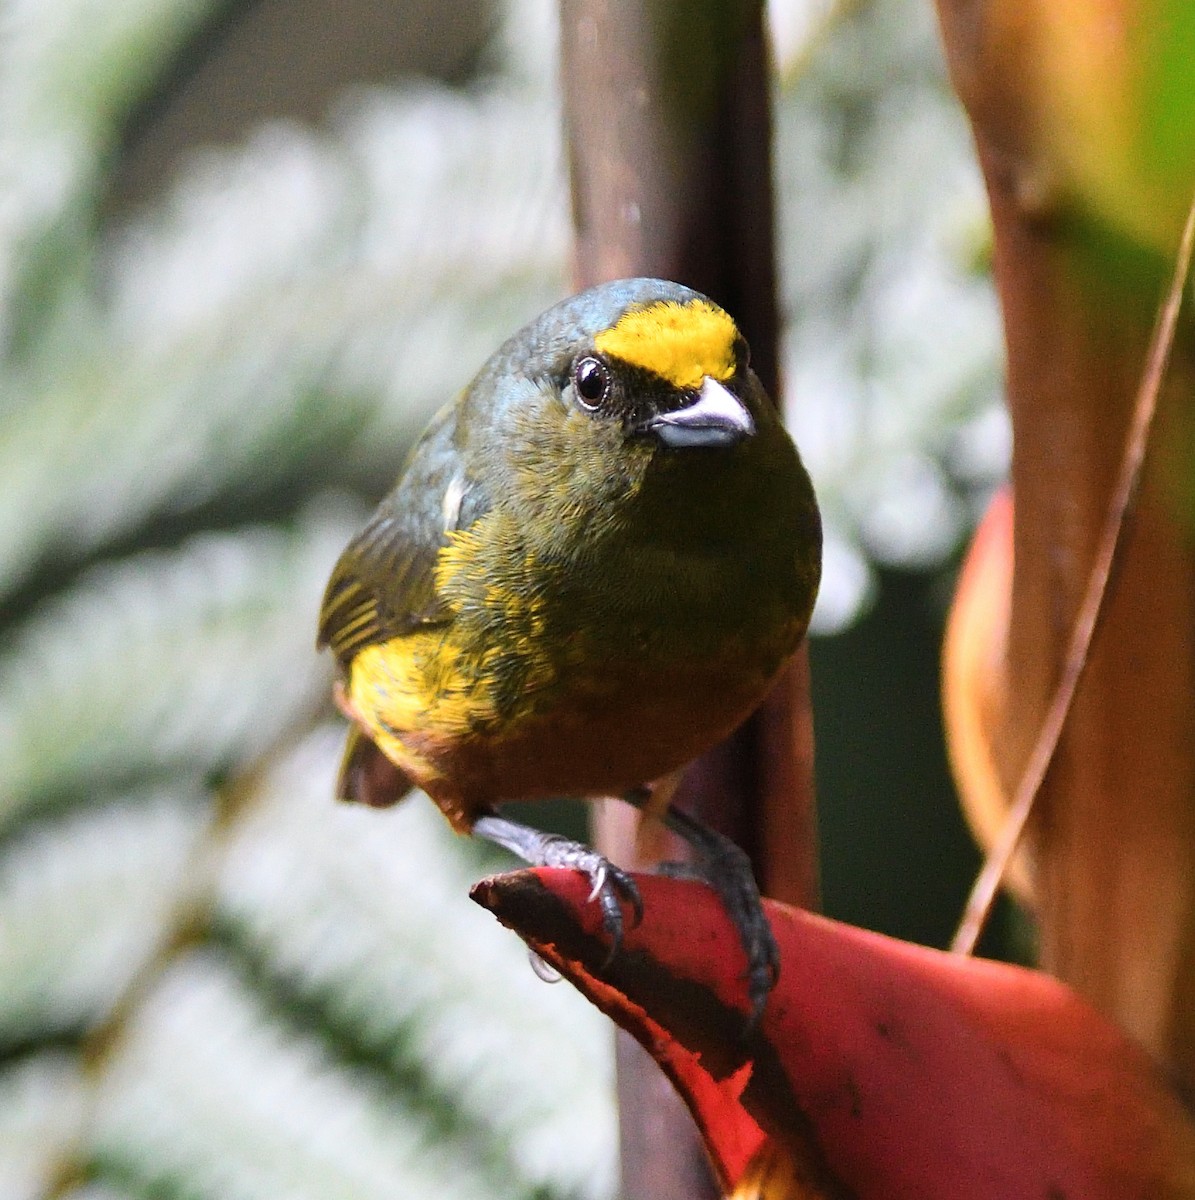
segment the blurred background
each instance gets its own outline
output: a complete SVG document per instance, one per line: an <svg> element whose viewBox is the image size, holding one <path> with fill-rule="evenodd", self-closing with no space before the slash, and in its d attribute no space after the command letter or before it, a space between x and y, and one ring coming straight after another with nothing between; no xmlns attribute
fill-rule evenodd
<svg viewBox="0 0 1195 1200"><path fill-rule="evenodd" d="M329 706L330 665L312 650L319 593L341 545L395 477L412 437L508 333L568 291L569 228L551 0L0 0L0 1197L87 1200L388 1200L409 1195L610 1199L616 1180L611 1028L570 990L535 978L521 944L466 899L469 883L504 860L454 835L419 797L383 815L331 803L342 727ZM812 643L824 904L832 915L935 945L947 941L977 861L957 811L942 752L936 673L942 622L959 553L1009 454L982 191L963 118L947 84L927 0L778 0L773 6L780 265L788 417L819 491L827 529L825 580Z"/></svg>

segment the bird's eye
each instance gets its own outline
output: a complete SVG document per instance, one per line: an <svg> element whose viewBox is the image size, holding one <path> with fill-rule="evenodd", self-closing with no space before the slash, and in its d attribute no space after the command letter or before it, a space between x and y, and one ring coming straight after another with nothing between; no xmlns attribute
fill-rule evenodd
<svg viewBox="0 0 1195 1200"><path fill-rule="evenodd" d="M606 396L610 383L610 377L608 369L603 362L592 356L579 358L574 368L574 387L576 395L584 406L591 409L596 408Z"/></svg>

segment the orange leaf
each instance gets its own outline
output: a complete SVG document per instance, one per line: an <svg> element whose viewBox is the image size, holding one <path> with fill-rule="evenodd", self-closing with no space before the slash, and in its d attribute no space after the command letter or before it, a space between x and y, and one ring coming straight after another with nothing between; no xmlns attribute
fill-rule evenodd
<svg viewBox="0 0 1195 1200"><path fill-rule="evenodd" d="M980 847L990 851L1005 823L1011 800L1001 780L993 751L1005 705L1005 660L1012 585L1013 555L1013 499L1008 485L995 492L974 537L961 568L946 627L942 655L942 712L949 760L965 817ZM1014 858L1007 880L1021 901L1031 901L1032 887L1026 861Z"/></svg>

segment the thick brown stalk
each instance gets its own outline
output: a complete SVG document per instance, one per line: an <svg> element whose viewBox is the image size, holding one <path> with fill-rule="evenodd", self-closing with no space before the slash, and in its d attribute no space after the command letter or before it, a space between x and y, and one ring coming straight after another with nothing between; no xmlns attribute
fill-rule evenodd
<svg viewBox="0 0 1195 1200"><path fill-rule="evenodd" d="M1058 680L1019 783L1003 815L1002 826L989 845L988 856L973 889L952 949L965 954L972 953L1001 882L1012 871L1013 857L1025 833L1089 659L1091 644L1100 620L1113 572L1119 561L1152 435L1161 385L1166 377L1195 247L1195 199L1187 217L1171 283L1159 313L1128 428L1122 459ZM988 632L989 641L998 646L1001 660L1006 652L1008 588L1011 584L1011 555L1002 560L993 554L990 558L996 573L986 583L1001 590L1003 629ZM951 703L949 683L943 691L944 704ZM1003 672L1003 662L995 659L995 671ZM1021 894L1026 897L1032 890L1022 883ZM1010 493L1005 492L1009 512L1011 516Z"/></svg>
<svg viewBox="0 0 1195 1200"><path fill-rule="evenodd" d="M753 365L773 396L778 394L767 54L759 0L642 0L614 5L607 0L562 0L562 65L576 238L575 277L578 287L631 274L677 279L710 295L734 314L752 347ZM816 891L812 771L812 726L808 704L808 665L803 651L759 714L689 771L677 800L748 848L765 891L794 903L811 904ZM624 1191L627 1200L674 1200L717 1194L689 1117L648 1058L628 1038L618 1047L620 1100L623 1115ZM621 862L634 863L633 819L611 807L598 823L598 843Z"/></svg>
<svg viewBox="0 0 1195 1200"><path fill-rule="evenodd" d="M1048 9L1013 1L939 0L953 78L972 118L993 214L996 276L1005 323L1008 399L1014 428L1015 558L999 758L1007 795L1015 789L1057 684L1116 485L1157 303L1164 294L1180 230L1166 226L1149 247L1134 242L1056 149L1066 143L1051 79L1090 48L1081 41L1098 30L1108 62L1128 54L1128 8L1113 4L1120 18L1088 22L1090 5L1073 4L1070 24L1048 25ZM1190 1090L1195 1083L1195 573L1189 516L1192 477L1188 430L1195 371L1190 326L1180 326L1134 511L1121 542L1098 628L1030 829L1043 966L1072 985L1142 1042ZM1098 104L1120 81L1090 79L1088 91ZM1070 128L1071 144L1091 130Z"/></svg>

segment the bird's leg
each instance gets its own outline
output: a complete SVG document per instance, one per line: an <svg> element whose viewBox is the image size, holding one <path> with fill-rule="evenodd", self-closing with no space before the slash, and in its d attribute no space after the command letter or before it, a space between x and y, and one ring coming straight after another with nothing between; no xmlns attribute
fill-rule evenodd
<svg viewBox="0 0 1195 1200"><path fill-rule="evenodd" d="M658 816L670 830L685 840L695 852L697 863L661 863L659 873L680 877L695 877L711 885L721 898L741 941L747 960L746 976L752 1009L750 1023L756 1023L779 974L779 950L763 908L760 894L748 856L735 842L668 802L661 813L658 798L649 788L638 788L624 795L624 799L642 811ZM662 782L669 800L675 790L676 780L671 778Z"/></svg>
<svg viewBox="0 0 1195 1200"><path fill-rule="evenodd" d="M611 948L607 963L616 955L621 945L624 925L620 897L627 900L632 907L636 925L642 920L643 906L639 890L631 876L591 848L558 835L546 833L490 812L478 817L472 824L473 833L505 848L533 866L573 868L585 874L593 885L590 899L599 901L605 930L611 939Z"/></svg>

